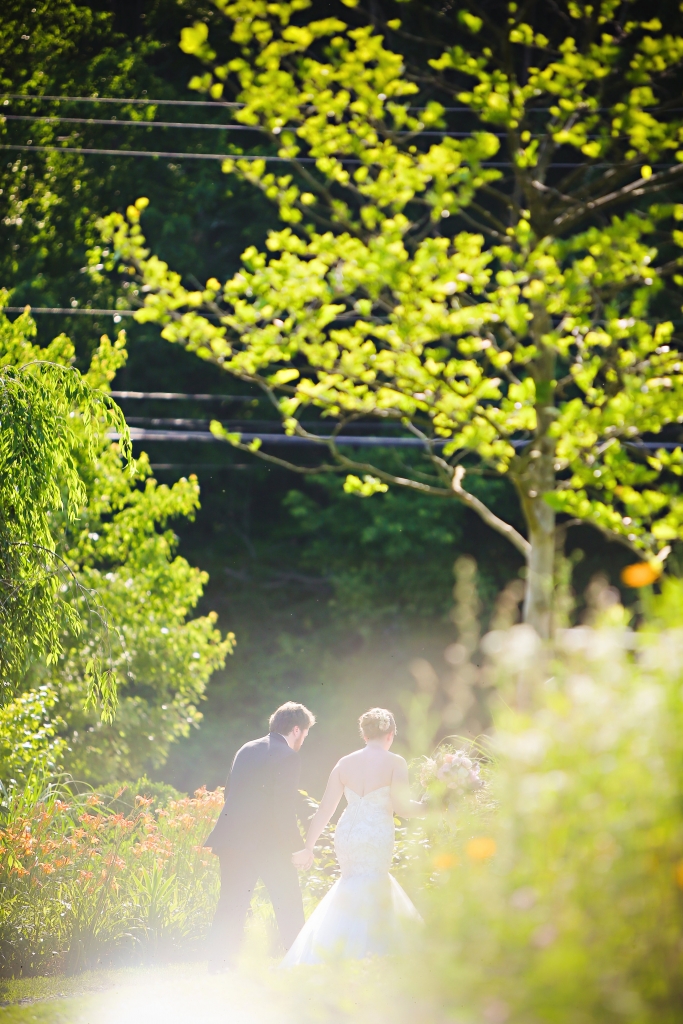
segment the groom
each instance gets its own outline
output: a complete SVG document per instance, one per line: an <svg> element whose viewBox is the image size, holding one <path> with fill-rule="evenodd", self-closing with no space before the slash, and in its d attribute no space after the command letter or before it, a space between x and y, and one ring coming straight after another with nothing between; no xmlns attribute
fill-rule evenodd
<svg viewBox="0 0 683 1024"><path fill-rule="evenodd" d="M286 702L270 718L268 735L244 744L236 754L226 788L225 801L221 814L205 845L212 848L220 860L221 890L211 932L210 969L215 972L231 969L243 934L245 920L257 881L261 877L270 895L283 945L287 950L304 924L303 906L296 869L292 861L292 853L301 850L302 840L296 817L296 805L300 768L299 751L316 717L302 704Z"/></svg>

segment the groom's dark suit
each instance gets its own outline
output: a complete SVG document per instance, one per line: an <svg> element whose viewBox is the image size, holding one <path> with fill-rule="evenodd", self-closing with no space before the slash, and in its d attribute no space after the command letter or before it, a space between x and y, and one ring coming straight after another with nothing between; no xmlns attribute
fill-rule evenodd
<svg viewBox="0 0 683 1024"><path fill-rule="evenodd" d="M282 735L275 732L246 744L236 754L227 784L223 810L205 845L211 847L220 858L221 892L211 935L212 957L216 963L229 962L234 956L241 940L246 916L256 883L260 877L269 891L283 944L288 949L304 923L303 907L296 869L291 862L291 853L303 846L296 818L296 805L300 767L299 755L291 749Z"/></svg>

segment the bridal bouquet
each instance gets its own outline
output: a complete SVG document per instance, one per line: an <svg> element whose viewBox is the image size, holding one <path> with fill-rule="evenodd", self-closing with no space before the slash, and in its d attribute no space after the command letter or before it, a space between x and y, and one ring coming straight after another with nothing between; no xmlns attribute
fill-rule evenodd
<svg viewBox="0 0 683 1024"><path fill-rule="evenodd" d="M420 771L420 783L428 791L441 791L444 796L459 798L482 788L484 783L480 776L480 763L469 756L462 750L457 750L447 747L441 747L432 758L425 758Z"/></svg>

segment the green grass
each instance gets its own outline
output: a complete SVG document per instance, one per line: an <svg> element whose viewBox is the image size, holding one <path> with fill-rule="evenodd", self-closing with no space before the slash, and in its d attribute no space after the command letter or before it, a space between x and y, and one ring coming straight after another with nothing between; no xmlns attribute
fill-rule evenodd
<svg viewBox="0 0 683 1024"><path fill-rule="evenodd" d="M0 1024L156 1024L232 1024L293 1024L293 1019L282 1001L264 983L267 965L261 963L257 977L247 970L236 974L208 976L205 964L174 964L158 968L143 968L96 972L70 979L58 978L31 979L14 983L12 988L5 987L4 997L11 996L15 1004L0 1008ZM38 1000L25 1004L18 1001L25 999Z"/></svg>
<svg viewBox="0 0 683 1024"><path fill-rule="evenodd" d="M375 962L352 963L343 966L303 968L292 971L272 970L276 962L264 956L246 953L239 973L216 976L208 975L205 964L187 963L153 967L91 972L75 977L34 978L1 983L1 998L13 1003L0 1008L0 1024L384 1024L385 1019L398 1023L397 1008L392 1002L393 987L383 966ZM421 1018L408 1014L410 1024Z"/></svg>
<svg viewBox="0 0 683 1024"><path fill-rule="evenodd" d="M33 1001L73 996L104 989L111 986L122 972L114 971L92 971L70 977L62 975L45 976L0 980L0 1004L6 1003L13 1004L29 1000ZM0 1012L4 1009L0 1005Z"/></svg>
<svg viewBox="0 0 683 1024"><path fill-rule="evenodd" d="M135 978L138 972L129 970L123 971L91 971L75 976L46 976L6 980L0 980L0 1004L5 1003L10 1005L0 1005L0 1024L27 1024L32 1021L41 1024L90 1024L90 1018L97 1019L97 1014L87 1014L89 1009L96 1010L99 994Z"/></svg>
<svg viewBox="0 0 683 1024"><path fill-rule="evenodd" d="M0 1024L88 1024L86 1012L86 1001L79 999L66 999L64 1000L35 1003L29 1005L13 1006L0 1008Z"/></svg>

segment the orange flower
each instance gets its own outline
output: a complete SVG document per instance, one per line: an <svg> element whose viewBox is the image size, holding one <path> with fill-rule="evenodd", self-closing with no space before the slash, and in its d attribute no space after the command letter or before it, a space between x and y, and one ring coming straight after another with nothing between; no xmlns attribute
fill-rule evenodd
<svg viewBox="0 0 683 1024"><path fill-rule="evenodd" d="M457 865L458 861L454 855L449 853L441 853L434 856L433 863L435 868L440 871L445 871Z"/></svg>
<svg viewBox="0 0 683 1024"><path fill-rule="evenodd" d="M495 854L497 849L495 840L489 837L477 837L470 840L467 844L465 849L468 857L475 861L484 861L490 858Z"/></svg>
<svg viewBox="0 0 683 1024"><path fill-rule="evenodd" d="M653 562L640 562L625 567L621 573L621 578L623 583L632 588L639 588L654 583L661 575L662 571L662 567L661 563Z"/></svg>
<svg viewBox="0 0 683 1024"><path fill-rule="evenodd" d="M679 888L683 889L683 860L678 862L675 868L675 876L676 882Z"/></svg>

